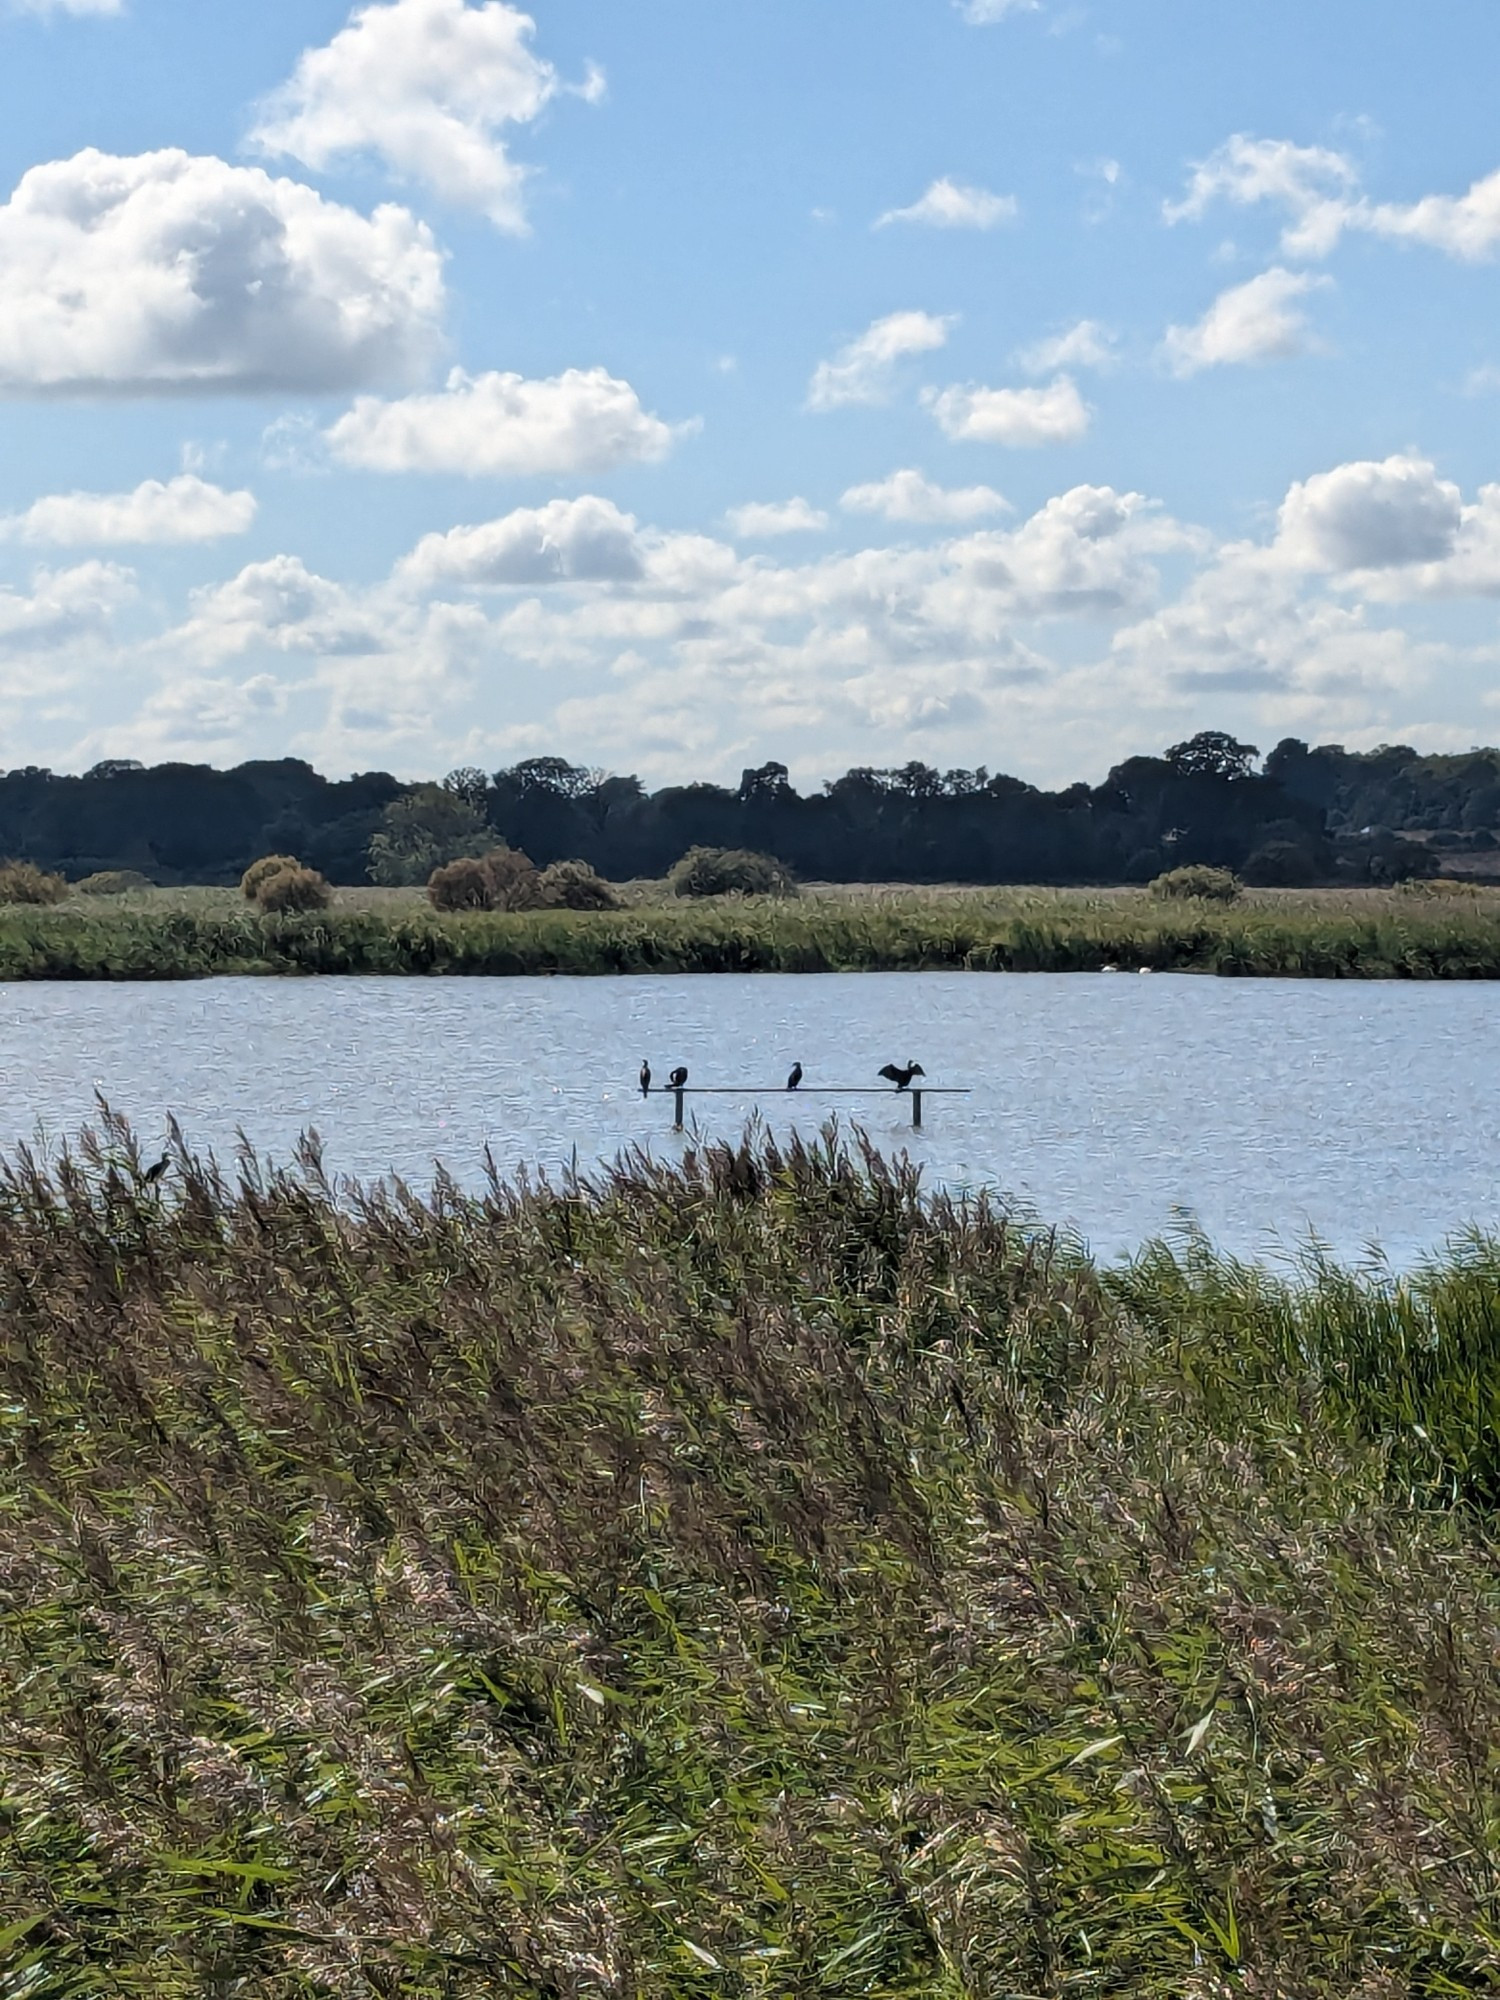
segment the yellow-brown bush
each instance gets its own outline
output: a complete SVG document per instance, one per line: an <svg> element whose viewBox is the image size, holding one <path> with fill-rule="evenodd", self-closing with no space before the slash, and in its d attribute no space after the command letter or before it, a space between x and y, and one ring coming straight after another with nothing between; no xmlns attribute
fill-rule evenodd
<svg viewBox="0 0 1500 2000"><path fill-rule="evenodd" d="M541 877L529 855L502 845L480 857L459 859L433 871L428 883L428 898L435 908L445 911L528 911L542 906Z"/></svg>
<svg viewBox="0 0 1500 2000"><path fill-rule="evenodd" d="M69 893L68 883L61 876L43 871L30 862L0 862L0 904L52 905L64 901Z"/></svg>
<svg viewBox="0 0 1500 2000"><path fill-rule="evenodd" d="M147 875L134 869L118 869L97 872L82 879L75 886L77 894L93 897L108 897L149 889L155 886Z"/></svg>
<svg viewBox="0 0 1500 2000"><path fill-rule="evenodd" d="M272 876L283 871L301 869L302 865L299 859L292 856L276 854L265 856L253 863L243 874L240 885L241 892L247 901L258 901L262 884Z"/></svg>
<svg viewBox="0 0 1500 2000"><path fill-rule="evenodd" d="M329 907L333 897L330 886L320 872L298 866L284 867L263 879L257 891L256 900L261 910L271 915L323 910Z"/></svg>

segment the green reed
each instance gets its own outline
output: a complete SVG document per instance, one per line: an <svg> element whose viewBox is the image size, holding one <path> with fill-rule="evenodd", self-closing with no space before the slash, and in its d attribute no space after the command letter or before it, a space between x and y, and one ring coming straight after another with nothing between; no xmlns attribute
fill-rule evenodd
<svg viewBox="0 0 1500 2000"><path fill-rule="evenodd" d="M181 979L221 973L478 975L919 970L1040 971L1189 971L1231 976L1490 978L1500 976L1500 898L1384 895L1263 899L1233 906L1154 904L1145 896L1075 892L995 892L991 894L816 895L792 903L770 899L690 905L639 902L616 912L440 915L417 907L345 908L299 917L264 917L224 899L162 905L147 898L121 908L0 909L0 978Z"/></svg>
<svg viewBox="0 0 1500 2000"><path fill-rule="evenodd" d="M1500 1978L1500 1585L1464 1397L1494 1376L1500 1247L1474 1242L1407 1282L1320 1266L1278 1282L1187 1245L1114 1273L986 1206L923 1199L913 1170L840 1139L714 1147L554 1186L492 1179L486 1192L331 1189L315 1144L284 1172L247 1157L228 1172L185 1156L152 1188L128 1131L113 1118L51 1166L24 1154L0 1169L0 1986L6 2000L110 1996L629 1996L629 2000L875 1996L1428 1996L1493 1993Z"/></svg>

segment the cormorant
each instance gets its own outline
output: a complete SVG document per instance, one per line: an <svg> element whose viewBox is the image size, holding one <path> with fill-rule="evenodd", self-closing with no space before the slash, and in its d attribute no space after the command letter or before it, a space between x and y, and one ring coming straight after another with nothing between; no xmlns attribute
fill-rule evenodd
<svg viewBox="0 0 1500 2000"><path fill-rule="evenodd" d="M672 1071L669 1080L669 1085L672 1089L677 1090L684 1088L688 1082L689 1070L683 1066L679 1066Z"/></svg>
<svg viewBox="0 0 1500 2000"><path fill-rule="evenodd" d="M915 1077L925 1077L926 1073L920 1064L914 1061L903 1068L889 1063L878 1072L881 1077L894 1083L898 1091L907 1090Z"/></svg>
<svg viewBox="0 0 1500 2000"><path fill-rule="evenodd" d="M804 1074L803 1065L799 1062L795 1063L789 1075L786 1087L788 1091L796 1091L802 1083Z"/></svg>
<svg viewBox="0 0 1500 2000"><path fill-rule="evenodd" d="M648 1096L651 1088L652 1074L648 1060L644 1060L641 1066L639 1080L642 1097Z"/></svg>
<svg viewBox="0 0 1500 2000"><path fill-rule="evenodd" d="M164 1157L147 1169L143 1177L146 1185L154 1186L164 1177L170 1165L170 1155Z"/></svg>

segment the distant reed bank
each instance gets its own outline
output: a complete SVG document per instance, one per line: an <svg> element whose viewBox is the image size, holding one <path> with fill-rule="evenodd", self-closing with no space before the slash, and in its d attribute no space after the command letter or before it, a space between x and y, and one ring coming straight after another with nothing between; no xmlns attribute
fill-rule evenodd
<svg viewBox="0 0 1500 2000"><path fill-rule="evenodd" d="M227 1177L171 1154L153 1182L125 1129L112 1124L59 1165L0 1164L0 1993L310 2000L369 1993L425 2000L948 2000L1101 1992L1145 2000L1423 2000L1494 1993L1500 1980L1500 1564L1500 1244L1475 1238L1404 1279L1315 1265L1275 1277L1188 1243L1111 1271L986 1207L924 1199L911 1169L835 1141L705 1148L668 1167L634 1157L592 1182L331 1196L315 1150L280 1174L249 1161Z"/></svg>
<svg viewBox="0 0 1500 2000"><path fill-rule="evenodd" d="M1175 971L1234 976L1333 978L1487 979L1500 977L1500 904L1493 899L1385 895L1363 909L1352 895L1331 906L1319 903L1153 904L1143 897L1111 898L1078 893L1024 899L930 895L883 901L831 897L683 905L646 904L615 911L444 915L420 908L344 909L280 918L234 907L0 909L0 979L186 979L218 974L506 975L898 971L944 969L1005 972Z"/></svg>

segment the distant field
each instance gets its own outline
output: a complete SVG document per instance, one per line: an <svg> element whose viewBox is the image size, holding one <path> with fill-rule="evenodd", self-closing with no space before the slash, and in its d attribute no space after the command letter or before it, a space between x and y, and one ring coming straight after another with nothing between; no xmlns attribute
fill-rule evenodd
<svg viewBox="0 0 1500 2000"><path fill-rule="evenodd" d="M178 979L222 973L504 975L922 970L1047 971L1156 970L1239 976L1489 979L1500 977L1500 891L1440 882L1387 890L1250 891L1238 904L1156 901L1139 889L942 888L813 886L797 899L675 900L657 882L626 885L619 911L437 914L416 890L344 889L325 913L266 917L232 890L156 890L114 899L75 898L56 908L9 907L0 911L0 979Z"/></svg>

